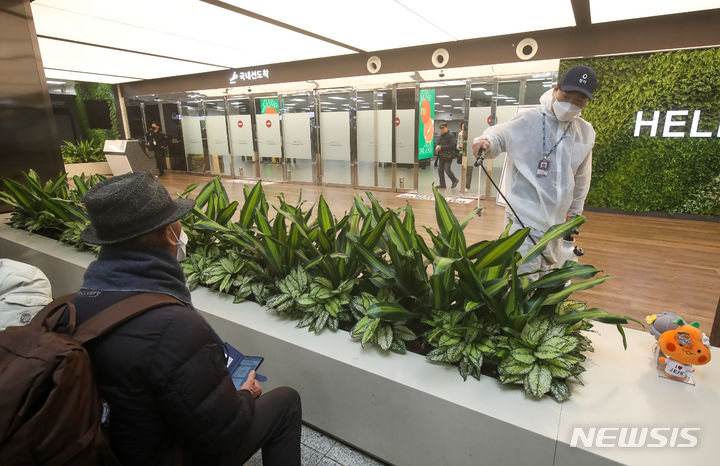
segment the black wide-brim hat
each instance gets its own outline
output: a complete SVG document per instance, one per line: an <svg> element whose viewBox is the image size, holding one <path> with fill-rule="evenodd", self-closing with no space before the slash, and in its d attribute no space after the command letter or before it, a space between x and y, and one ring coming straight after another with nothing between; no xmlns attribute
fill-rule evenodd
<svg viewBox="0 0 720 466"><path fill-rule="evenodd" d="M121 175L104 180L91 188L83 198L91 223L81 234L81 239L88 244L106 245L119 243L139 236L169 224L181 218L194 208L196 202L191 199L172 199L166 189L154 175L145 172Z"/></svg>

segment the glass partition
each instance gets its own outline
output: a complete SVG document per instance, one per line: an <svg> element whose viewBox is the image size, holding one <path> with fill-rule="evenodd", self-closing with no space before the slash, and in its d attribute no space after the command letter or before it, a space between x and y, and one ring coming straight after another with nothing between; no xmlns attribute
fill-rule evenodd
<svg viewBox="0 0 720 466"><path fill-rule="evenodd" d="M320 94L320 147L323 184L337 184L352 185L351 166L351 130L350 126L351 120L351 110L354 106L353 92L348 91L332 91Z"/></svg>
<svg viewBox="0 0 720 466"><path fill-rule="evenodd" d="M279 100L277 96L255 97L255 107L256 123L255 127L256 131L260 171L260 178L269 180L280 181L284 180L283 159L279 112Z"/></svg>
<svg viewBox="0 0 720 466"><path fill-rule="evenodd" d="M209 165L206 160L202 136L201 117L201 107L199 102L185 102L181 104L181 125L183 137L183 142L187 163L188 171L195 173L203 173L209 170Z"/></svg>
<svg viewBox="0 0 720 466"><path fill-rule="evenodd" d="M462 166L457 157L442 163L447 165L450 171L458 182L455 188L452 188L452 178L444 173L440 178L441 159L437 150L442 135L441 124L446 124L456 143L455 147L451 151L459 155L457 148L457 139L461 131L461 126L465 120L464 107L466 88L465 81L454 80L421 84L420 97L420 109L421 113L420 126L418 165L419 169L417 192L423 194L432 194L432 184L446 187L441 193L448 196L455 196L460 195L462 188L459 183L462 179ZM424 113L429 112L429 118L425 117ZM445 183L440 183L443 178Z"/></svg>
<svg viewBox="0 0 720 466"><path fill-rule="evenodd" d="M357 96L357 157L358 185L365 187L375 187L392 188L392 133L393 129L392 114L392 89L379 89L370 91L358 91Z"/></svg>
<svg viewBox="0 0 720 466"><path fill-rule="evenodd" d="M311 92L282 96L281 100L283 149L285 158L287 180L302 182L314 182L313 163L313 154L315 153L313 141L313 127L315 123L314 98Z"/></svg>
<svg viewBox="0 0 720 466"><path fill-rule="evenodd" d="M205 122L206 136L210 165L210 173L216 175L231 175L230 152L228 141L227 125L224 98L204 101L205 111Z"/></svg>
<svg viewBox="0 0 720 466"><path fill-rule="evenodd" d="M401 191L412 190L416 189L415 182L415 149L417 142L415 141L416 97L416 89L413 85L412 87L398 87L396 93L395 145L396 157L396 188Z"/></svg>
<svg viewBox="0 0 720 466"><path fill-rule="evenodd" d="M228 99L228 123L230 130L230 137L231 151L233 159L233 176L238 177L256 177L256 167L255 152L253 138L252 121L249 98Z"/></svg>

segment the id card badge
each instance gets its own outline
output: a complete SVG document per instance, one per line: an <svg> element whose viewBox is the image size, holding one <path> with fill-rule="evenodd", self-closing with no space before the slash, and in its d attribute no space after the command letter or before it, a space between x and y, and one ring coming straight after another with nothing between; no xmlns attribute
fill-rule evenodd
<svg viewBox="0 0 720 466"><path fill-rule="evenodd" d="M541 176L548 176L550 163L548 159L543 159L539 161L538 166L536 173L536 176L540 177Z"/></svg>

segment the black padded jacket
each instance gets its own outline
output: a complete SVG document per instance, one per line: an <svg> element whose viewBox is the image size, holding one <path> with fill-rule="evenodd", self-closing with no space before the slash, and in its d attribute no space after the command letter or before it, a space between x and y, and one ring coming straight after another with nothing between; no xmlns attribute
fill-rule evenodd
<svg viewBox="0 0 720 466"><path fill-rule="evenodd" d="M87 347L101 395L110 405L109 433L113 451L124 466L171 465L178 459L173 456L181 453L183 465L217 464L221 454L232 449L245 434L253 416L254 400L249 391L237 391L226 369L223 344L201 315L194 309L178 305L170 305L151 310L129 321ZM74 299L79 324L110 305L137 292L81 290Z"/></svg>

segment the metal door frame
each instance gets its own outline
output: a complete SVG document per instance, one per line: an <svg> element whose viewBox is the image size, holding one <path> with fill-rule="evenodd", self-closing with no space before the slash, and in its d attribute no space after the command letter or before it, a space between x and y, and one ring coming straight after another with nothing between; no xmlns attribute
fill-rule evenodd
<svg viewBox="0 0 720 466"><path fill-rule="evenodd" d="M357 89L354 87L342 87L336 88L316 89L313 91L316 97L317 133L317 139L318 169L319 173L318 180L320 186L343 187L357 188L357 150L356 146L357 140L357 121L356 123ZM351 103L349 113L350 137L349 145L350 145L350 184L338 183L326 183L323 181L324 169L324 161L322 156L321 139L320 114L322 110L321 105L321 96L327 94L335 94L344 92L350 94Z"/></svg>

